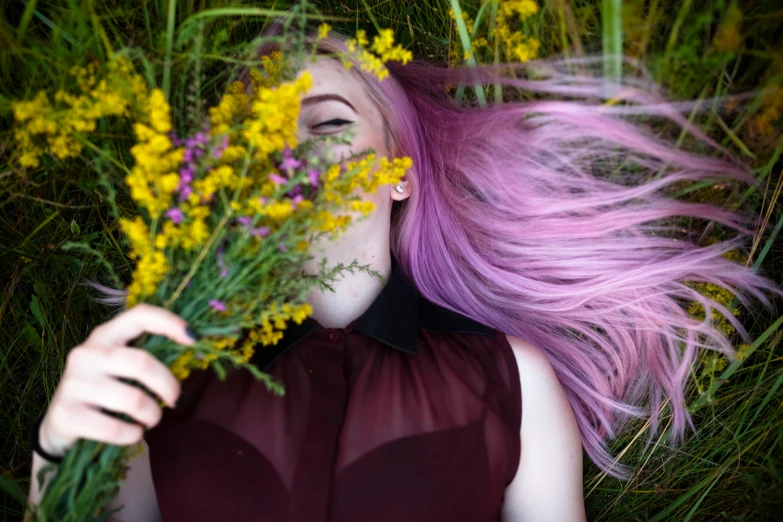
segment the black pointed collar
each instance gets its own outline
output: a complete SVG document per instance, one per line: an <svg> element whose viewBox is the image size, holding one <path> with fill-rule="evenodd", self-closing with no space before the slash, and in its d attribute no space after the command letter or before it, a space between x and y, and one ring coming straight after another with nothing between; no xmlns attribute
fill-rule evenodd
<svg viewBox="0 0 783 522"><path fill-rule="evenodd" d="M421 296L392 253L392 270L387 282L383 289L367 310L346 328L361 332L393 348L412 355L418 353L418 332L419 328L438 333L468 333L489 336L495 336L495 329L432 302ZM257 345L255 354L250 361L262 370L293 345L302 340L315 330L334 330L322 327L313 317L308 317L300 324L289 322L282 339L275 345L263 347Z"/></svg>

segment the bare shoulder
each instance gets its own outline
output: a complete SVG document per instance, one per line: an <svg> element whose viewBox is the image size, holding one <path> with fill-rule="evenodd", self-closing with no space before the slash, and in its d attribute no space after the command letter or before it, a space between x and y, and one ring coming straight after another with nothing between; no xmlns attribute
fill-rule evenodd
<svg viewBox="0 0 783 522"><path fill-rule="evenodd" d="M526 341L509 335L507 338L515 356L519 370L522 400L521 452L519 468L514 479L507 489L503 509L503 521L547 521L551 520L580 522L586 520L583 497L582 452L580 432L573 411L562 387L548 359L541 349Z"/></svg>
<svg viewBox="0 0 783 522"><path fill-rule="evenodd" d="M541 350L529 342L519 338L506 334L506 337L511 347L518 362L524 362L536 366L539 370L548 367L551 371L551 366L547 358ZM520 373L528 369L527 367L519 367Z"/></svg>

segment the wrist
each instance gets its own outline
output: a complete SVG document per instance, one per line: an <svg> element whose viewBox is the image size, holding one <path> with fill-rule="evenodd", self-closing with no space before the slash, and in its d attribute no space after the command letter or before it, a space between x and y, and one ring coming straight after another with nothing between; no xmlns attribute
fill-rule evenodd
<svg viewBox="0 0 783 522"><path fill-rule="evenodd" d="M35 424L32 436L33 451L49 462L60 463L68 449L53 443L49 438L47 430L44 429L45 418L42 418Z"/></svg>

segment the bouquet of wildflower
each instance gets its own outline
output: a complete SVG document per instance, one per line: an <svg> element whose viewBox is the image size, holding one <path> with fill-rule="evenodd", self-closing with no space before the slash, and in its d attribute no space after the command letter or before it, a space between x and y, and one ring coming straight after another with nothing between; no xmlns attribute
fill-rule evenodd
<svg viewBox="0 0 783 522"><path fill-rule="evenodd" d="M169 103L161 89L151 87L135 70L129 53L118 52L107 64L72 69L79 92L39 93L33 100L14 103L15 136L19 145L18 164L34 169L43 158L80 158L90 151L98 156L107 198L113 203L116 191L109 174L120 171L136 209L121 214L114 204L122 231L128 236L135 267L124 298L127 308L143 302L165 307L182 317L203 336L195 345L186 348L160 336L145 336L136 343L163 361L179 379L186 379L192 369L211 369L224 380L227 367L246 368L273 393L283 393L282 386L249 362L255 350L278 342L289 320L300 324L312 311L305 299L316 285L326 285L343 270L372 270L356 264L327 267L324 258L318 275L307 275L301 270L313 242L322 237L334 237L350 225L353 215L369 215L374 204L360 199L354 191L373 192L380 184L397 183L410 165L410 158L387 160L368 152L337 164L328 152L330 143L346 141L349 137L325 137L298 143L297 128L301 98L313 84L310 75L300 67L311 54L298 49L264 56L262 68L250 72L252 87L240 82L231 83L218 103L210 109L199 126L175 132ZM79 440L57 467L36 512L36 520L106 520L105 507L117 494L128 461L140 449ZM131 168L90 141L90 134L108 117L125 120L133 127L134 144L121 143L132 162ZM385 35L375 43L376 57L365 48L365 36L350 44L360 49L359 64L383 72L382 59L411 59ZM69 248L80 248L101 256L87 245L71 244ZM39 481L52 470L50 464L38 474ZM324 39L330 27L322 25L318 37ZM108 262L104 263L117 284L121 284Z"/></svg>

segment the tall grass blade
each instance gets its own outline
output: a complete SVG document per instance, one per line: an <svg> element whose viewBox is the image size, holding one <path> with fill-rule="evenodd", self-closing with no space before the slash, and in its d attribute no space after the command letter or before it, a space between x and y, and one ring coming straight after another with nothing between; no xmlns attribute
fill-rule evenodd
<svg viewBox="0 0 783 522"><path fill-rule="evenodd" d="M623 51L622 42L622 0L603 0L601 13L602 15L602 33L604 76L609 79L615 82L620 82L622 71L622 55Z"/></svg>
<svg viewBox="0 0 783 522"><path fill-rule="evenodd" d="M471 42L464 19L462 17L462 11L459 0L450 0L454 14L461 43L463 48L468 54L466 61L472 67L476 67L477 63L473 53L473 50ZM482 85L479 83L474 84L474 85L478 101L481 106L486 106L486 99Z"/></svg>

